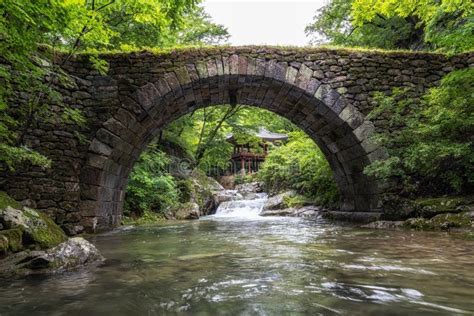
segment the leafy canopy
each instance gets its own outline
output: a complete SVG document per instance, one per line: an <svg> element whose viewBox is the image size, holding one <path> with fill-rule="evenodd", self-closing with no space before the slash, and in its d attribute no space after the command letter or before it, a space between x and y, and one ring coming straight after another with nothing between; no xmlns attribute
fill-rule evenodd
<svg viewBox="0 0 474 316"><path fill-rule="evenodd" d="M306 29L306 33L312 37L312 42L328 42L336 45L372 47L390 49L434 49L449 52L468 51L474 49L474 6L471 0L436 0L420 1L402 0L398 1L376 0L331 0L316 13L314 20Z"/></svg>
<svg viewBox="0 0 474 316"><path fill-rule="evenodd" d="M209 17L198 4L198 0L84 0L5 0L0 2L0 139L2 145L0 149L0 169L15 169L19 161L23 161L46 168L50 164L47 158L29 149L24 139L27 131L37 124L62 122L80 127L86 120L78 109L65 107L59 94L53 86L69 87L73 82L62 69L63 64L73 55L79 51L86 50L91 53L90 61L100 73L106 73L109 65L94 54L101 49L135 49L150 46L166 47L189 44L206 44L224 41L229 37L227 31L223 26L212 23ZM59 50L64 55L62 59L56 58ZM10 157L19 157L15 164ZM82 140L81 134L77 133L77 137Z"/></svg>

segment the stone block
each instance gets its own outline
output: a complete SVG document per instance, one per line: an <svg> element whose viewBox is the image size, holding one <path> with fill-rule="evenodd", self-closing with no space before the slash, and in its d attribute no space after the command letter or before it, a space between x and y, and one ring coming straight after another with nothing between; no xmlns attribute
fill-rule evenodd
<svg viewBox="0 0 474 316"><path fill-rule="evenodd" d="M318 99L322 101L326 106L331 107L340 97L340 95L328 85L320 85L316 92L314 96Z"/></svg>

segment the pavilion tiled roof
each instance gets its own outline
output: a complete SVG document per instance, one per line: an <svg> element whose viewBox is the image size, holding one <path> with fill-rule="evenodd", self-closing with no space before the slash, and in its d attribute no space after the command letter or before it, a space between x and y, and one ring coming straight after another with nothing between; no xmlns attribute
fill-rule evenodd
<svg viewBox="0 0 474 316"><path fill-rule="evenodd" d="M257 137L263 140L272 142L273 141L280 140L284 140L288 139L288 135L287 134L271 132L266 129L262 127L261 126L255 134ZM233 139L233 134L229 134L226 138L227 141L231 142L235 139Z"/></svg>

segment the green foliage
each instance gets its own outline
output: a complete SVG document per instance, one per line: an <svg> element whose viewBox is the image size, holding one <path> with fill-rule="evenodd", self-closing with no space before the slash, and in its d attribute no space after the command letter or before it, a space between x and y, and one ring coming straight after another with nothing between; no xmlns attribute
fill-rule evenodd
<svg viewBox="0 0 474 316"><path fill-rule="evenodd" d="M49 168L51 165L51 160L35 151L32 150L25 146L18 147L5 144L0 144L0 160L5 164L10 171L14 171L18 167L20 167L22 163L29 163L33 165L39 166L43 168Z"/></svg>
<svg viewBox="0 0 474 316"><path fill-rule="evenodd" d="M324 205L335 205L338 200L338 190L334 181L331 169L326 159L319 149L309 137L302 132L291 132L289 142L277 148L270 152L258 174L258 176L265 184L270 192L277 192L288 189L293 189L300 193L312 198L317 203Z"/></svg>
<svg viewBox="0 0 474 316"><path fill-rule="evenodd" d="M365 171L368 175L384 178L394 177L403 181L406 193L436 194L444 194L463 193L472 191L474 180L474 151L472 134L474 136L474 110L472 106L474 102L474 69L466 69L453 72L443 78L439 87L430 89L420 102L411 99L406 91L397 90L390 96L379 94L374 98L378 103L377 108L369 115L373 119L384 118L388 119L395 132L376 135L376 141L383 143L389 151L390 158L376 162L367 167Z"/></svg>
<svg viewBox="0 0 474 316"><path fill-rule="evenodd" d="M474 49L474 34L473 30L474 8L471 0L445 0L441 1L431 0L420 2L409 0L392 1L380 0L331 0L316 13L313 23L307 26L306 33L313 37L312 42L321 42L328 41L332 44L348 46L358 46L391 49L435 49L450 52L468 51Z"/></svg>
<svg viewBox="0 0 474 316"><path fill-rule="evenodd" d="M107 62L97 57L98 50L109 49L139 49L149 46L171 47L176 45L216 43L228 39L228 32L223 26L212 23L196 0L39 0L35 1L17 0L5 0L0 2L0 140L2 146L0 153L1 169L15 169L11 156L20 154L21 160L43 167L47 167L47 159L39 154L32 154L31 150L23 148L25 133L38 122L62 122L69 124L84 124L84 118L78 109L70 109L63 104L60 96L52 86L70 86L72 81L62 69L63 64L79 51L86 51L90 53L90 62L99 73L104 74L108 71ZM57 58L58 51L62 53L62 58ZM82 137L78 132L77 137L82 141ZM22 91L21 95L16 91Z"/></svg>
<svg viewBox="0 0 474 316"><path fill-rule="evenodd" d="M442 0L444 1L430 0L421 3L409 0L390 1L380 0L354 0L352 7L352 15L354 19L354 25L361 25L372 22L376 18L381 16L385 18L399 17L405 19L411 18L417 20L417 27L422 28L425 36L424 39L426 43L432 44L434 48L439 48L449 51L462 51L474 49L474 30L473 32L474 5L472 1L468 0Z"/></svg>
<svg viewBox="0 0 474 316"><path fill-rule="evenodd" d="M146 210L144 210L140 217L134 217L124 216L122 219L122 225L140 225L155 224L163 221L166 220L166 219L163 214Z"/></svg>
<svg viewBox="0 0 474 316"><path fill-rule="evenodd" d="M250 143L253 149L258 152L262 150L258 145L259 141L254 135L260 126L275 132L285 132L297 130L297 127L287 120L267 110L239 105L232 107L228 105L218 106L200 109L182 117L168 126L164 133L166 139L178 144L187 150L187 151L196 161L196 165L201 169L207 172L211 168L215 167L223 169L227 168L229 158L232 152L232 145L225 140L231 133L238 142L243 144Z"/></svg>
<svg viewBox="0 0 474 316"><path fill-rule="evenodd" d="M358 25L353 24L352 14L353 0L333 0L317 11L313 22L306 27L305 31L307 35L312 37L311 43L322 43L328 41L334 45L372 47L387 49L392 49L401 48L405 49L418 47L422 45L418 30L416 24L412 21L397 17L385 18L381 16L375 16L371 22Z"/></svg>
<svg viewBox="0 0 474 316"><path fill-rule="evenodd" d="M310 202L311 202L309 198L303 195L299 194L294 194L296 195L292 195L284 196L283 201L285 206L289 208L296 208L301 207Z"/></svg>
<svg viewBox="0 0 474 316"><path fill-rule="evenodd" d="M140 157L133 169L130 175L125 202L126 215L132 213L141 215L147 212L163 212L177 205L179 198L179 192L175 180L171 175L167 173L167 166L170 161L166 154L160 151L154 146L150 146Z"/></svg>

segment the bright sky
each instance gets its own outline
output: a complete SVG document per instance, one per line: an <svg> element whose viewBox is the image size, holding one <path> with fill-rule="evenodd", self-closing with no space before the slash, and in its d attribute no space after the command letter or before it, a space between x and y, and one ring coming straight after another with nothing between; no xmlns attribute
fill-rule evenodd
<svg viewBox="0 0 474 316"><path fill-rule="evenodd" d="M304 32L305 27L311 22L315 12L327 2L327 0L281 0L277 1L267 0L204 0L203 4L207 13L210 14L214 22L221 24L227 27L231 36L229 41L231 45L257 45L261 44L274 45L292 45L303 46L308 45L309 39Z"/></svg>

